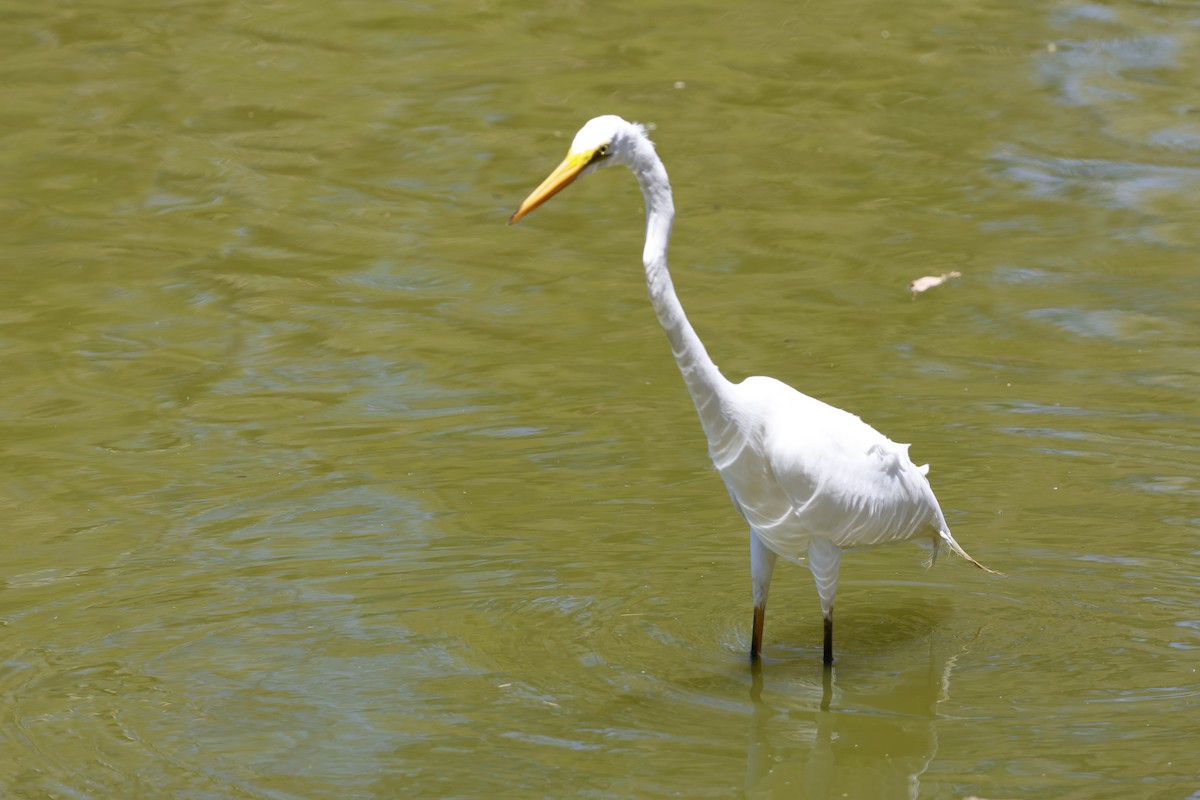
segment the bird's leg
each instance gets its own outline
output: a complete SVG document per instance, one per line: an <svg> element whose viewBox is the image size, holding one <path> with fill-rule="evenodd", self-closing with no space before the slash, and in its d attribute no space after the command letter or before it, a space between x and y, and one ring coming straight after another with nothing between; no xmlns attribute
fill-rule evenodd
<svg viewBox="0 0 1200 800"><path fill-rule="evenodd" d="M765 618L765 606L760 606L756 604L754 608L752 628L752 637L750 654L752 661L757 662L760 656L762 641L762 634Z"/></svg>
<svg viewBox="0 0 1200 800"><path fill-rule="evenodd" d="M751 571L754 605L751 648L750 655L752 660L758 660L761 651L763 626L765 619L765 611L770 582L777 555L763 544L756 533L752 529L750 537L751 561Z"/></svg>
<svg viewBox="0 0 1200 800"><path fill-rule="evenodd" d="M810 542L807 553L809 566L813 574L819 597L824 621L823 664L829 665L833 662L832 639L833 624L832 614L835 597L841 553L841 547L825 538L815 535Z"/></svg>

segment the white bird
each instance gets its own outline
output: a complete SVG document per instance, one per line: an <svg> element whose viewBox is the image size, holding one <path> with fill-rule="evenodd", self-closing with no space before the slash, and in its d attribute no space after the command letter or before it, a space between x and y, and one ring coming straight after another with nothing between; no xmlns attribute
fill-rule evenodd
<svg viewBox="0 0 1200 800"><path fill-rule="evenodd" d="M994 572L970 557L953 538L926 476L929 465L918 467L909 458L907 445L893 442L854 415L810 397L771 377L754 376L733 384L720 373L689 322L673 288L667 265L667 250L674 214L672 194L666 171L643 127L611 114L590 119L576 135L564 160L524 201L509 220L513 225L579 177L610 165L620 164L634 172L644 197L647 218L643 262L649 296L695 406L709 444L709 453L738 511L749 525L753 610L751 658L758 659L770 583L777 556L808 565L814 577L824 620L823 662L832 664L832 616L842 549L924 538L932 547L931 564L941 543L982 570Z"/></svg>

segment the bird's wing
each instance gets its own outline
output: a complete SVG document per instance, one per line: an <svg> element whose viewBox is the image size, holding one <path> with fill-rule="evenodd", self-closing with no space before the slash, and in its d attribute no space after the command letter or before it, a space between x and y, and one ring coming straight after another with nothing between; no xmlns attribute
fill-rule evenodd
<svg viewBox="0 0 1200 800"><path fill-rule="evenodd" d="M785 420L773 414L773 422L765 427L764 451L774 480L791 501L790 523L810 535L822 536L843 547L869 546L933 533L942 515L924 474L927 469L913 464L908 454L908 445L896 444L850 413L798 394L804 402L795 403Z"/></svg>

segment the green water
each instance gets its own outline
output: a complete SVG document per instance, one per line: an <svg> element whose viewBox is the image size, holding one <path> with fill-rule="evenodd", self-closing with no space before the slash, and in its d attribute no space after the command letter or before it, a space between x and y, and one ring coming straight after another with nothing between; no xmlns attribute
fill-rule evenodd
<svg viewBox="0 0 1200 800"><path fill-rule="evenodd" d="M619 3L39 3L0 1L0 511L0 795L16 798L773 797L832 798L1194 798L1200 795L1200 482L1200 214L1200 6L1144 3ZM615 170L581 182L513 229L506 217L562 156L576 127L600 112L648 122L675 185L674 281L698 331L728 377L767 373L860 415L925 461L956 538L1003 580L948 558L927 572L911 545L847 555L838 596L838 659L828 691L822 684L819 613L810 575L782 563L775 576L761 675L746 660L751 610L746 533L708 461L702 433L646 297L640 268L642 209L634 180ZM954 270L963 275L913 300L909 281Z"/></svg>

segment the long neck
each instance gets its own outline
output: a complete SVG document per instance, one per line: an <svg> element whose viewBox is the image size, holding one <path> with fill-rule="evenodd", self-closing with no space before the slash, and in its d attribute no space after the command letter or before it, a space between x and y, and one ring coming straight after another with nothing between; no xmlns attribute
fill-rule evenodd
<svg viewBox="0 0 1200 800"><path fill-rule="evenodd" d="M721 396L730 385L710 358L703 344L691 325L674 290L667 264L667 251L674 213L671 189L665 167L649 145L643 151L633 169L644 195L647 223L643 260L649 297L695 405L703 426L710 439L724 426L721 410Z"/></svg>

